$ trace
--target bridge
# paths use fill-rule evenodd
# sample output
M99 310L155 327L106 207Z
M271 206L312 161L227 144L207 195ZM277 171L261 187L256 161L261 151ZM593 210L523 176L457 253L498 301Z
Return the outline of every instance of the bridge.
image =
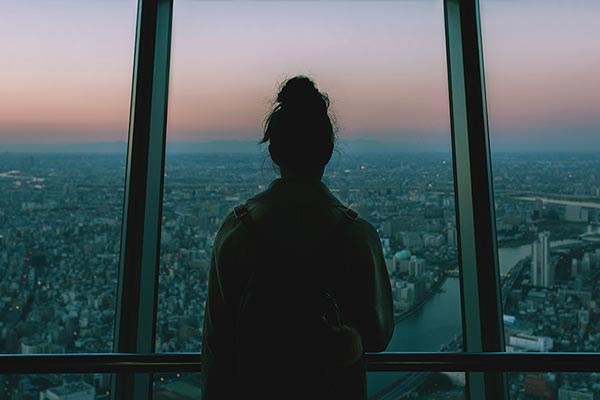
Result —
M530 196L518 196L513 198L514 200L529 201L541 201L544 203L552 204L576 206L584 208L589 208L600 209L600 202L586 201L582 201L568 200L557 198L540 197Z

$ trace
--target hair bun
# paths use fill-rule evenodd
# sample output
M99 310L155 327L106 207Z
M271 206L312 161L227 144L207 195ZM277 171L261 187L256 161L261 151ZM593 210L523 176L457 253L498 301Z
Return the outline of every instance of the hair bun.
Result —
M278 101L283 108L310 107L316 107L324 109L325 112L329 106L327 96L319 92L314 83L311 79L305 76L296 76L286 81L285 85L281 88L276 100Z
M329 162L335 142L335 135L333 126L328 112L329 102L328 96L318 90L314 82L306 76L300 75L289 79L281 85L274 107L265 121L265 129L261 143L269 142L269 152L273 161L283 169L299 175L309 175L322 174L322 168Z

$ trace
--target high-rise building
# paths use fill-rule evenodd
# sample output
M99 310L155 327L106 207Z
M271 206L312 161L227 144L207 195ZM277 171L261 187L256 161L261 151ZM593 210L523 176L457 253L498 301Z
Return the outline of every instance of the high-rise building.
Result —
M447 245L450 246L456 246L457 244L457 232L456 228L453 223L449 222L448 224L447 222Z
M518 333L509 337L509 344L513 347L515 351L523 351L546 352L553 350L553 342L552 338L544 336L538 336L530 335L523 333Z
M566 205L565 208L564 217L565 221L572 222L589 222L589 209L576 205Z
M95 400L96 396L95 388L86 382L78 382L74 383L71 383L48 389L40 395L40 399L55 400Z
M593 400L594 397L592 393L586 390L585 391L575 390L567 388L559 388L558 395L558 400Z
M549 232L540 232L537 240L533 242L532 247L531 274L531 283L533 286L544 287L550 287L554 285L555 268L550 258L549 243Z
M423 272L425 265L425 260L421 259L416 256L412 255L410 260L409 261L408 269L409 275L409 276L417 278L420 278Z
M551 384L548 380L543 374L537 373L539 374L529 374L525 376L524 382L525 396L526 398L545 399L550 400L555 398L554 394L555 392Z

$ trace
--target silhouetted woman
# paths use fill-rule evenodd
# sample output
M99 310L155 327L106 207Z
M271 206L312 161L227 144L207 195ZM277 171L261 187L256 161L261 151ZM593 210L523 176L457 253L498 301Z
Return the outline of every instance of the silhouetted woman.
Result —
M366 399L366 374L364 351L384 351L391 337L393 329L393 310L390 285L377 232L372 226L343 205L321 181L325 166L331 158L335 140L334 130L328 112L329 100L308 77L298 76L285 81L280 90L275 107L267 119L262 143L268 142L271 158L282 174L263 192L250 199L227 216L215 240L212 256L204 324L202 353L203 399Z

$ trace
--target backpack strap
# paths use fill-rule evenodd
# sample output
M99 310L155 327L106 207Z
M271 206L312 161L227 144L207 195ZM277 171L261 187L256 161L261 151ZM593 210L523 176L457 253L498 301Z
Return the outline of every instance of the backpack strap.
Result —
M359 214L354 210L348 207L341 205L333 205L334 208L336 208L340 209L345 216L349 219L354 221L358 219Z
M248 214L249 211L247 206L246 203L245 203L235 207L233 211L235 217L239 219L241 219Z
M346 217L352 220L357 220L358 218L358 213L350 208L346 207L344 207L345 209L344 213Z
M256 232L253 220L251 218L247 204L248 203L244 203L235 207L233 211L234 216L249 230L253 236Z

